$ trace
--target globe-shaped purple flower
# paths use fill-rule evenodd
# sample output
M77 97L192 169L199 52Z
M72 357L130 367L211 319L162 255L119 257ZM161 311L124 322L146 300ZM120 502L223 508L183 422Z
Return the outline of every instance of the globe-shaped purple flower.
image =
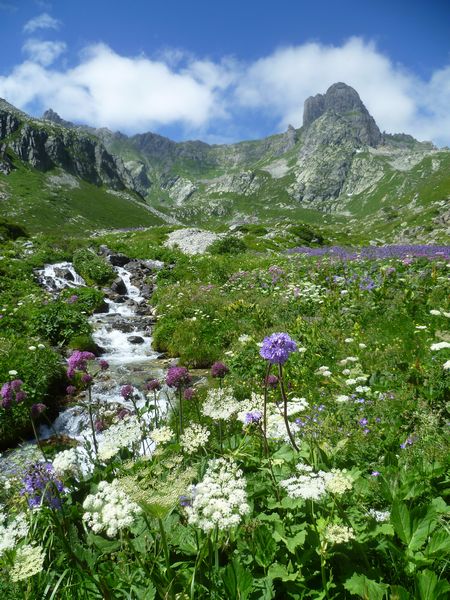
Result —
M133 396L134 390L133 386L129 384L122 386L120 393L121 395L124 399L129 399Z
M274 333L264 339L260 352L261 356L272 364L284 364L291 353L297 351L297 345L287 333Z
M223 363L218 361L213 364L211 368L211 376L214 378L221 378L225 377L226 374L229 373L229 368Z
M161 388L161 384L159 380L157 379L152 379L146 383L146 389L149 391L159 391Z
M172 367L168 369L166 380L166 384L170 387L180 389L184 386L188 386L191 381L191 377L188 371L185 367Z

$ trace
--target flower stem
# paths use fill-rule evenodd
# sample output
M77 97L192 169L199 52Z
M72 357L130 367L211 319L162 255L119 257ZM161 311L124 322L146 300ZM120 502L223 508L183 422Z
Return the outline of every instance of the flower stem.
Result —
M295 450L299 452L299 449L292 434L289 423L288 419L287 410L287 404L288 402L284 384L282 365L279 363L279 376L280 388L283 401L283 416L287 432L292 445Z

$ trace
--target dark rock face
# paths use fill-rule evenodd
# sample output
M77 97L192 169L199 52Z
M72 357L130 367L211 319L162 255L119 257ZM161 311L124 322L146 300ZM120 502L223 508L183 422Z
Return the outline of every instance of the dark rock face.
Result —
M119 277L118 277L112 282L111 287L111 291L122 296L127 294L127 289L125 284L123 280Z
M107 258L111 265L115 266L124 267L130 261L129 257L126 256L122 254L118 253L119 254L109 254Z
M100 140L93 135L78 129L72 123L62 120L54 111L48 110L44 115L45 121L32 120L0 98L0 139L4 148L3 155L9 148L23 161L44 172L57 166L71 174L96 185L106 185L115 190L130 189L142 195L145 187L142 173L135 176L126 169L121 159L110 154ZM1 172L6 172L6 165ZM7 162L2 159L2 164Z
M373 118L369 113L360 98L357 92L351 87L341 82L332 85L327 91L325 95L319 94L306 100L304 106L303 125L306 129L315 121L326 113L334 113L345 119L348 123L356 142L362 145L368 145L374 147L378 146L382 140L381 133Z
M143 338L140 336L130 336L126 339L131 343L134 344L141 344L145 342L144 338Z

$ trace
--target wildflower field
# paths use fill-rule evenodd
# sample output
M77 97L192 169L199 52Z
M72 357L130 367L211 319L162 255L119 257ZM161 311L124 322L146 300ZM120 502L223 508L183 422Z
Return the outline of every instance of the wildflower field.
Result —
M131 232L57 245L36 241L32 252L24 253L22 241L8 242L1 248L0 329L0 431L14 443L48 419L64 395L83 395L91 417L92 436L77 444L70 440L36 446L36 462L3 477L0 489L0 591L7 600L63 599L194 600L252 600L289 599L444 600L450 596L449 446L450 364L449 247L397 247L357 249L253 249L189 257L161 246L157 233ZM68 290L50 299L34 281L32 269L51 260L69 259L103 243L134 258L164 260L150 302L156 309L152 347L174 362L160 379L149 377L140 390L128 384L116 390L128 408L110 418L97 441L95 408L91 396L94 379L109 368L90 348L88 317L102 300L101 285L108 279L107 268L91 269L90 285L77 293L77 302Z

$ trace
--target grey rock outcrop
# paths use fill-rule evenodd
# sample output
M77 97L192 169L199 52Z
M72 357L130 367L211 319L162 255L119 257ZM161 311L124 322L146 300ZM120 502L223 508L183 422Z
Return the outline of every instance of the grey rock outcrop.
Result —
M307 98L304 104L303 126L307 128L319 118L327 112L332 112L344 118L353 132L355 138L360 144L375 147L379 145L382 139L382 135L375 121L366 108L360 98L358 93L351 87L344 83L340 82L332 85L324 95L320 94Z

